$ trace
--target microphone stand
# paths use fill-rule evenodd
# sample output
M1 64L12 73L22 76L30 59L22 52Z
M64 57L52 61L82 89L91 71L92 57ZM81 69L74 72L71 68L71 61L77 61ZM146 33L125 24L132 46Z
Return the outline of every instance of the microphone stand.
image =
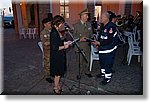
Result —
M80 84L81 80L80 82L81 77L81 73L79 72L81 72L80 63L80 53L84 59L87 64L88 62L88 60L86 59L84 51L80 49L82 48L79 47L79 43L78 45L77 40L76 42L75 40L71 33L68 29L67 31L69 35L70 35L74 42L75 41L75 42L74 43L78 50L79 60L79 64L78 68L79 66L77 78L78 82L78 86L77 88L74 84L71 88L72 91L73 87L76 87L78 90L79 88L79 90L78 94L82 94L81 91ZM90 91L87 90L86 94L90 94Z

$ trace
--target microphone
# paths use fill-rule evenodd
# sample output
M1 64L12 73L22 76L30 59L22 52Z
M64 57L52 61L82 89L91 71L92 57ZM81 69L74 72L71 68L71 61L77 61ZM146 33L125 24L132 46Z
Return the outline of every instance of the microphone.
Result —
M71 31L72 30L70 26L65 22L64 25L66 31Z

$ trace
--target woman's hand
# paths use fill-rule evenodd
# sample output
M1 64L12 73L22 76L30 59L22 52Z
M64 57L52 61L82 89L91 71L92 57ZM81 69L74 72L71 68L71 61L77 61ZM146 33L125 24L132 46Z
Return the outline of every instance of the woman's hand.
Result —
M64 45L64 49L70 48L69 47L69 45L71 44L68 43Z
M72 41L67 41L68 44L72 44Z
M72 41L68 41L63 43L65 44L63 45L70 44L72 43Z
M68 42L64 42L64 49L65 49L69 48L69 44L70 45L72 41L66 41Z

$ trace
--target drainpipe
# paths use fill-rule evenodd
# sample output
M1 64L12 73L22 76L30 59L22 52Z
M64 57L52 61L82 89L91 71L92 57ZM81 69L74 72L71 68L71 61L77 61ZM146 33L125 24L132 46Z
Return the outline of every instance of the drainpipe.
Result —
M38 36L40 39L40 23L39 10L39 4L37 2L37 10L38 22Z

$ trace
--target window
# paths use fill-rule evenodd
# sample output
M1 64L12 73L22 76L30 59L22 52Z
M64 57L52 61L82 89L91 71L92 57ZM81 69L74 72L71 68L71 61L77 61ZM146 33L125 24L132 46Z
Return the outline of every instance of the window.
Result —
M102 0L95 0L95 14L94 14L96 18L97 21L100 22L101 14L102 4Z
M69 18L69 0L60 0L60 15L64 17L65 18Z
M99 21L100 21L101 13L101 5L96 5L95 8L95 12L96 20Z

